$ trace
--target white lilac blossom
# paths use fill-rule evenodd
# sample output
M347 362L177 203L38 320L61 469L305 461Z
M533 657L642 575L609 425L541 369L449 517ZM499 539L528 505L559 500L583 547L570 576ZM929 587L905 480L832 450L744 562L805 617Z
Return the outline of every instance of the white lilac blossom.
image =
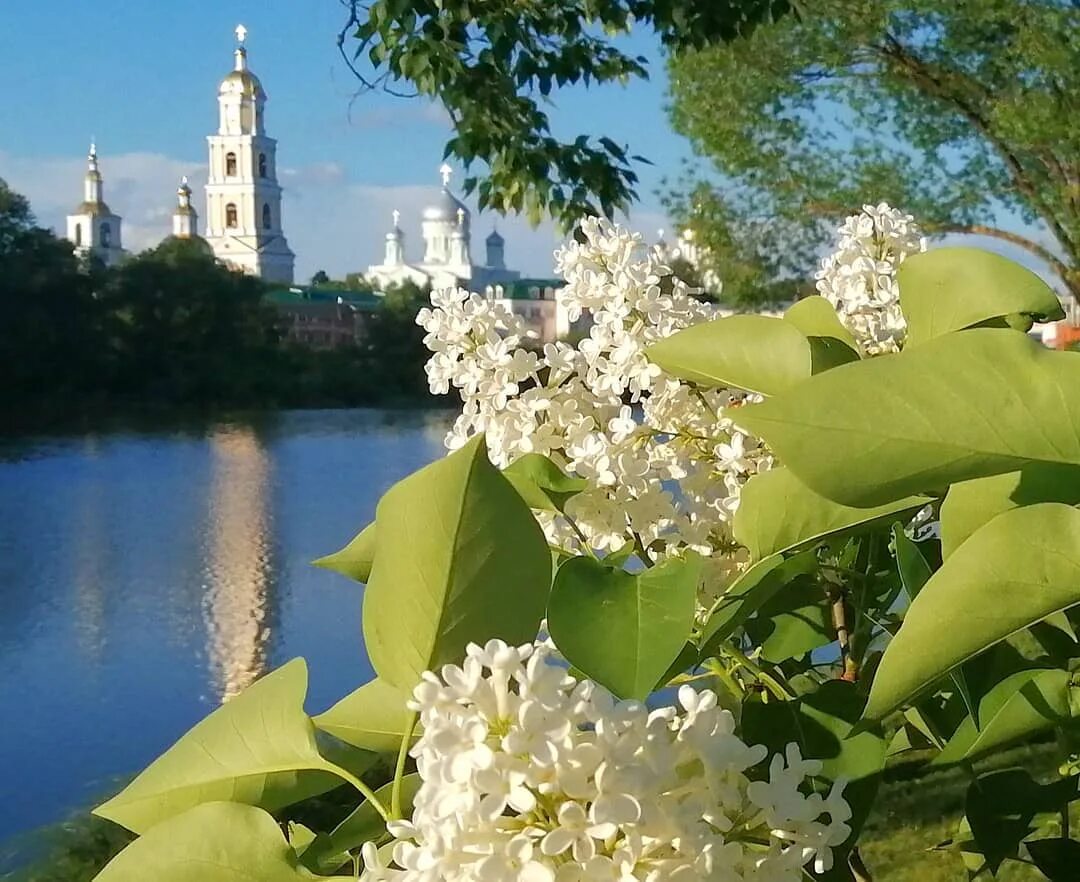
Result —
M438 290L417 317L433 355L425 367L433 394L456 389L463 399L462 411L445 441L454 450L475 434L484 433L492 462L503 468L527 452L548 455L569 472L587 480L588 488L569 501L564 515L536 512L551 543L578 554L582 541L598 551L615 551L631 541L655 561L688 548L711 557L710 590L720 593L745 567L748 555L732 539L730 524L746 480L774 465L771 451L721 413L757 397L726 389L704 390L665 374L644 355L647 345L714 316L711 307L694 298L695 291L673 277L659 250L645 248L639 235L592 217L581 224L582 237L556 252L556 267L567 283L558 296L572 321L585 314L593 321L587 337L574 347L562 341L547 343L539 352L529 348L525 323L499 304L463 290ZM911 217L882 204L868 207L842 224L837 252L823 261L817 289L831 302L868 355L896 350L905 331L894 273L904 257L925 247ZM701 597L703 608L714 598Z
M896 271L906 256L926 250L925 240L913 217L891 207L884 202L876 206L865 205L860 213L848 217L838 231L840 237L836 251L824 259L816 276L818 292L833 304L845 324L865 351L871 355L899 351L906 333L906 324L900 308Z
M542 643L511 647L496 639L483 647L470 644L464 664L425 674L410 703L424 730L412 751L421 780L410 819L389 824L394 845L378 851L372 842L364 847L365 879L369 882L691 882L799 882L806 866L822 872L833 866L833 850L848 839L851 813L837 781L826 794L811 792L808 779L821 773L821 762L804 759L794 743L762 769L768 749L746 744L735 734L733 715L717 706L716 694L684 685L678 692L678 706L652 710L636 701L617 701L594 682L576 679L551 661L552 650Z
M721 415L721 409L747 397L727 390L700 390L667 375L645 357L645 346L712 316L711 307L694 298L694 291L672 277L658 250L644 248L639 236L595 217L581 223L582 239L556 252L557 269L567 281L559 298L573 321L586 312L593 322L588 336L575 347L563 342L547 343L539 353L524 350L525 325L501 306L464 290L433 293L433 308L421 310L417 320L427 332L425 342L433 353L426 369L432 393L458 389L464 407L447 438L447 447L455 450L474 434L485 433L491 460L502 468L526 453L548 454L571 473L588 480L589 487L568 503L566 517L537 513L551 542L576 552L583 537L593 549L612 551L633 540L655 560L688 547L708 556L735 548L728 526L742 486L752 475L769 468L773 459L759 443Z

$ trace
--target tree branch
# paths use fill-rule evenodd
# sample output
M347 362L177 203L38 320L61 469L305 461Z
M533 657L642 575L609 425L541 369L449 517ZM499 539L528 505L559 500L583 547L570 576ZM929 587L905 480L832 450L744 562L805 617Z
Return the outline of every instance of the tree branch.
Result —
M973 104L948 86L943 80L939 72L907 48L893 34L885 33L885 45L878 47L878 52L885 58L901 68L928 94L954 107L995 150L1005 164L1016 187L1038 211L1064 249L1073 252L1074 246L1070 234L1051 209L1039 195L1030 179L1021 159L1012 148L993 132L987 120L981 115ZM971 82L970 78L964 77L965 81L974 88L983 88L978 84ZM953 75L964 76L954 70Z

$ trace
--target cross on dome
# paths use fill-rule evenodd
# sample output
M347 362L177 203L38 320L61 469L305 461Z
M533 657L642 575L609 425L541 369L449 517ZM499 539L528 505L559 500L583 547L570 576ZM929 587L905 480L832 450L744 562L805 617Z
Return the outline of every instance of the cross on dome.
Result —
M440 167L439 171L442 178L443 187L448 187L453 170L445 161Z
M238 43L243 44L245 41L248 32L246 28L243 24L240 24L236 27L235 32Z
M399 225L400 215L400 211L395 209L392 213L393 225L396 229Z

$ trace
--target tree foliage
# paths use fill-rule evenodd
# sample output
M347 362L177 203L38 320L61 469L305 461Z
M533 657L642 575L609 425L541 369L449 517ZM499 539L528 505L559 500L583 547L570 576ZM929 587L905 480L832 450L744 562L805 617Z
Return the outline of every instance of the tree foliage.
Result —
M884 200L914 214L927 231L983 234L1017 245L1050 264L1073 294L1080 297L1080 132L1074 122L1080 107L1080 7L1066 0L823 0L743 40L675 51L671 64L673 124L712 165L705 175L696 170L672 189L671 209L694 227L732 292L798 273L822 242L824 230L862 204Z
M69 245L36 225L27 200L0 181L0 309L4 317L5 331L0 337L0 369L5 380L0 385L0 402L15 410L45 393L67 401L92 392L93 378L108 368L108 354L102 345L105 312L93 293L103 277L98 267L81 268Z
M171 238L113 268L77 258L70 243L37 226L27 201L0 181L0 304L7 329L0 343L0 368L6 380L0 388L0 404L14 428L75 419L107 411L383 404L425 399L423 331L414 323L417 311L427 300L427 292L411 284L387 293L379 307L364 316L367 333L358 344L333 350L315 350L285 343L281 316L266 300L263 282L220 265L203 241ZM355 289L357 282L330 282L326 286Z
M349 15L338 38L342 53L365 86L439 100L449 115L455 130L443 153L471 166L478 162L482 172L465 180L465 192L475 191L481 208L525 213L534 224L547 212L569 227L585 215L625 209L636 196L635 156L609 138L584 135L564 140L553 134L547 109L553 92L565 85L619 83L647 76L646 60L622 51L617 38L633 28L652 28L668 48L679 49L733 39L788 11L789 0L554 0L449 0L347 0Z
M101 294L101 304L111 314L110 343L117 357L113 389L123 398L217 405L243 401L270 400L276 383L280 333L274 309L263 302L264 286L259 279L229 270L217 262L200 240L168 239L156 248L134 257L113 271Z

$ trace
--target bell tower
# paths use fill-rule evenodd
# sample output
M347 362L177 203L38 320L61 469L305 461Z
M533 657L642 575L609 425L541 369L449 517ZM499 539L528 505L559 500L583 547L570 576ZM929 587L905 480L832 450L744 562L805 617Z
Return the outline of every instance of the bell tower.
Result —
M260 81L249 69L245 44L247 29L242 24L236 28L237 45L234 54L234 68L222 81L218 93L219 127L217 134L209 136L209 175L206 187L207 205L205 238L220 261L270 282L289 284L293 281L294 255L289 247L282 228L281 190L276 177L276 141L265 134L265 106L267 97Z
M113 213L103 199L103 180L99 167L96 144L92 140L87 157L87 171L84 178L83 200L67 218L67 238L74 244L76 252L82 256L93 255L109 266L115 265L122 260L125 254L121 241L121 217Z

